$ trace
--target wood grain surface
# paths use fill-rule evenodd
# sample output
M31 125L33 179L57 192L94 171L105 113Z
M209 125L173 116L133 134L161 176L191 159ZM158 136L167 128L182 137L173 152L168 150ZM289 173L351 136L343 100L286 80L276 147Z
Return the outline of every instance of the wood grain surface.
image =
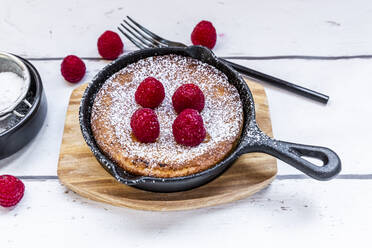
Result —
M162 211L194 209L226 203L238 200L249 196L264 188L274 179L277 172L277 166L276 159L268 155L257 153L246 154L240 157L230 169L213 181L201 187L187 191L172 193L154 193L141 190L119 183L108 173L104 170L95 158L86 144L81 133L78 118L80 100L87 84L83 84L72 92L67 111L63 136L58 165L58 176L60 180L66 187L79 194L90 199L118 206L122 206L136 209ZM263 87L255 82L246 80L253 94L256 106L257 123L263 131L272 137L272 128L266 95Z

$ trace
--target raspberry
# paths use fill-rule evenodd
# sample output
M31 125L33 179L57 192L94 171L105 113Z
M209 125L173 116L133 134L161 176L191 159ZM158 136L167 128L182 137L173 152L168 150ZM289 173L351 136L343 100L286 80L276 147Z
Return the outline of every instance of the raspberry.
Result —
M122 52L123 54L123 44L121 39L117 33L108 30L103 33L98 39L97 45L99 53L104 59L116 59Z
M164 88L161 82L156 79L152 77L147 77L146 79L141 82L137 89L135 93L135 99L138 104L145 108L155 108L160 105L163 100L165 96L165 93Z
M203 110L205 102L204 99L204 95L197 85L193 84L185 84L181 86L175 91L175 92L172 97L172 100L173 106L176 112L179 113L188 108L194 109L200 112Z
M74 55L70 55L66 57L65 57L61 65L61 72L66 81L70 82L71 83L76 83L80 81L84 76L86 71L86 67L83 61L78 57Z
M132 129L132 131L134 135L140 142L145 143L151 143L155 142L158 136L159 136L160 130L159 124L156 113L151 109L149 108L143 108L136 111L135 111L131 118L130 125Z
M215 46L217 37L216 31L214 27L211 22L203 20L196 25L191 35L191 40L194 45L201 45L207 47L211 49Z
M22 198L24 194L24 191L25 187L22 181L15 177L10 175L1 175L0 178L0 206L7 207L11 207L16 205Z
M192 109L186 109L181 112L175 120L172 126L173 132L174 137L177 143L182 145L189 146L196 146L200 144L204 139L206 135L206 131L203 125L203 120L200 114L196 110Z

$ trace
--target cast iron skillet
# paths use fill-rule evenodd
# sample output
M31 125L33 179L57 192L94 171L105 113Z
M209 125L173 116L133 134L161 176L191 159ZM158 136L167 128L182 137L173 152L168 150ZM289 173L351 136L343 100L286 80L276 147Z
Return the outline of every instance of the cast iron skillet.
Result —
M136 51L121 57L105 67L99 72L86 89L81 101L79 117L83 137L97 159L108 172L120 182L129 185L146 190L158 192L171 192L187 190L197 187L206 183L217 177L233 164L233 163L241 154L252 152L261 152L269 154L282 160L313 178L320 180L327 180L338 174L341 169L341 162L337 154L328 148L298 144L275 140L269 137L258 128L255 118L255 110L252 95L246 83L240 75L234 70L222 62L208 49L200 46L192 46L185 48L156 48ZM107 79L112 75L128 65L147 57L168 54L176 54L184 56L188 56L209 64L223 72L228 78L229 82L238 89L243 106L244 118L243 130L237 147L222 161L213 167L202 172L183 177L167 178L160 178L145 176L139 176L130 174L117 165L101 152L96 143L92 134L91 125L91 108L96 94ZM313 157L322 160L324 165L320 167L302 158L301 156Z

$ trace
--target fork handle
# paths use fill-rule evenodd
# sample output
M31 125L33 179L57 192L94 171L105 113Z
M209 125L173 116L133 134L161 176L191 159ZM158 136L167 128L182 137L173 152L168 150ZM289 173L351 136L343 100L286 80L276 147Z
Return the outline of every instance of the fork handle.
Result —
M323 94L306 88L289 82L269 75L263 73L235 63L226 60L221 58L219 59L232 67L239 72L246 75L251 77L268 83L272 85L292 92L303 96L319 102L325 104L329 101L329 96Z

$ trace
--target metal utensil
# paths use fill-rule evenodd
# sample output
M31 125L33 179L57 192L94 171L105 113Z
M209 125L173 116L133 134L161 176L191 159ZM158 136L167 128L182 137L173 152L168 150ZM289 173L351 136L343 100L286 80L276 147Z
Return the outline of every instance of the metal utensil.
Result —
M152 32L132 19L131 17L127 16L127 21L125 18L118 28L119 31L126 37L136 46L141 49L149 48L166 47L187 47L185 44L178 42L168 40L161 37ZM241 73L253 78L264 81L270 84L317 101L322 103L326 105L330 97L323 94L306 88L286 81L246 67L228 61L222 58L219 59L221 60Z
M18 112L14 109L22 102L28 107L31 108L32 106L25 98L29 89L30 85L30 73L27 67L20 59L13 55L5 52L0 52L0 72L12 72L16 74L24 80L24 86L21 93L18 97L15 102L11 103L9 106L4 109L0 109L0 121L6 119L12 114L13 114L19 117L24 117L25 115ZM1 84L0 89L1 91Z

